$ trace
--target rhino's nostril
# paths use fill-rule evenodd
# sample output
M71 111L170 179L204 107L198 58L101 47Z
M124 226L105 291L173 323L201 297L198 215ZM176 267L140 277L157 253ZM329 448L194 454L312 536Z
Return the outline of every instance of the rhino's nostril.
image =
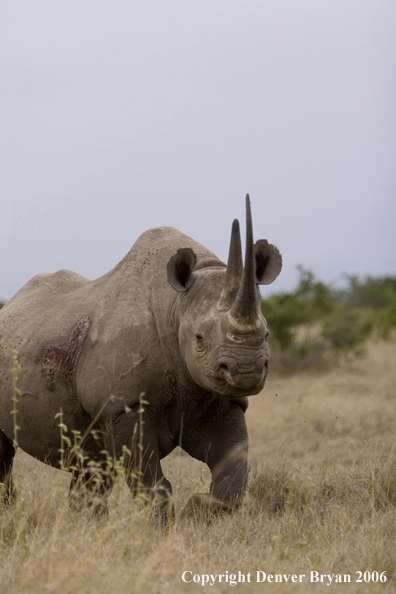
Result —
M217 367L217 373L220 378L226 379L226 381L228 381L227 378L231 377L231 374L228 365L225 363L219 363Z

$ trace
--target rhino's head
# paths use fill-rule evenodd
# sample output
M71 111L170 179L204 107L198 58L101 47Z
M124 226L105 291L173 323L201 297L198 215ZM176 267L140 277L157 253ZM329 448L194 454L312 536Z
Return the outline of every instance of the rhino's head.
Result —
M180 249L168 262L168 280L174 289L182 293L179 332L179 345L188 370L194 381L203 388L213 392L235 397L256 394L262 390L268 371L268 329L261 311L261 297L258 284L271 284L281 271L282 260L278 249L263 239L253 243L253 231L249 195L246 199L247 225L245 263L243 267L239 222L235 220L232 227L231 241L227 269L222 266L198 267L194 252L189 248Z

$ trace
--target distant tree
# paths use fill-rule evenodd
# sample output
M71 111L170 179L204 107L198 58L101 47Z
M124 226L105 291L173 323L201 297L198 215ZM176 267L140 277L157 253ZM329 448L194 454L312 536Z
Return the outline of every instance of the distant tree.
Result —
M345 304L346 308L353 309L358 309L366 312L366 316L371 317L374 329L382 338L388 338L392 328L396 328L396 277L389 276L376 278L369 276L362 280L355 276L349 276L347 279L349 285L346 291L342 292L340 296Z
M396 305L396 277L390 277L375 278L368 276L362 281L356 276L347 276L348 288L341 296L347 304L353 307L358 307L378 309Z

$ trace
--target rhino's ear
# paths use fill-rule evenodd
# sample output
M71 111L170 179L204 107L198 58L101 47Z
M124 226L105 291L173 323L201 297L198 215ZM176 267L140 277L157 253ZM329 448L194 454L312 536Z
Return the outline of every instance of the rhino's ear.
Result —
M187 291L192 285L195 279L192 272L196 261L196 256L192 249L188 248L183 248L178 250L174 256L172 256L167 265L167 277L170 284L176 291L180 292Z
M259 239L254 246L254 251L256 262L256 283L266 285L272 283L279 274L282 268L282 258L278 249L274 245L269 244L267 240Z

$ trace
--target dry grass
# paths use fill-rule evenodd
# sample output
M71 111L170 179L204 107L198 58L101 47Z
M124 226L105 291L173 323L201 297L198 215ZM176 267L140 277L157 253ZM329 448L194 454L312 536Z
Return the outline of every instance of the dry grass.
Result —
M395 344L379 343L371 346L367 357L321 374L271 378L263 394L252 398L247 414L251 442L249 492L241 509L237 512L208 522L178 519L168 533L151 523L148 509L138 509L123 484L118 484L111 497L109 519L99 522L69 510L66 499L68 475L48 468L22 453L18 453L17 478L21 490L18 502L12 509L0 509L0 593L84 593L194 592L198 591L229 592L228 583L209 586L181 582L181 574L187 570L197 574L252 573L252 583L237 584L237 590L245 592L328 592L327 585L307 582L311 570L334 574L350 574L352 583L331 585L337 590L350 593L392 592L396 590L396 558L394 547L396 528L396 371ZM165 472L174 485L175 503L179 512L191 493L208 489L210 478L206 467L178 450L162 463ZM256 570L280 574L305 574L304 584L255 582ZM386 571L388 581L384 584L355 583L357 570Z

